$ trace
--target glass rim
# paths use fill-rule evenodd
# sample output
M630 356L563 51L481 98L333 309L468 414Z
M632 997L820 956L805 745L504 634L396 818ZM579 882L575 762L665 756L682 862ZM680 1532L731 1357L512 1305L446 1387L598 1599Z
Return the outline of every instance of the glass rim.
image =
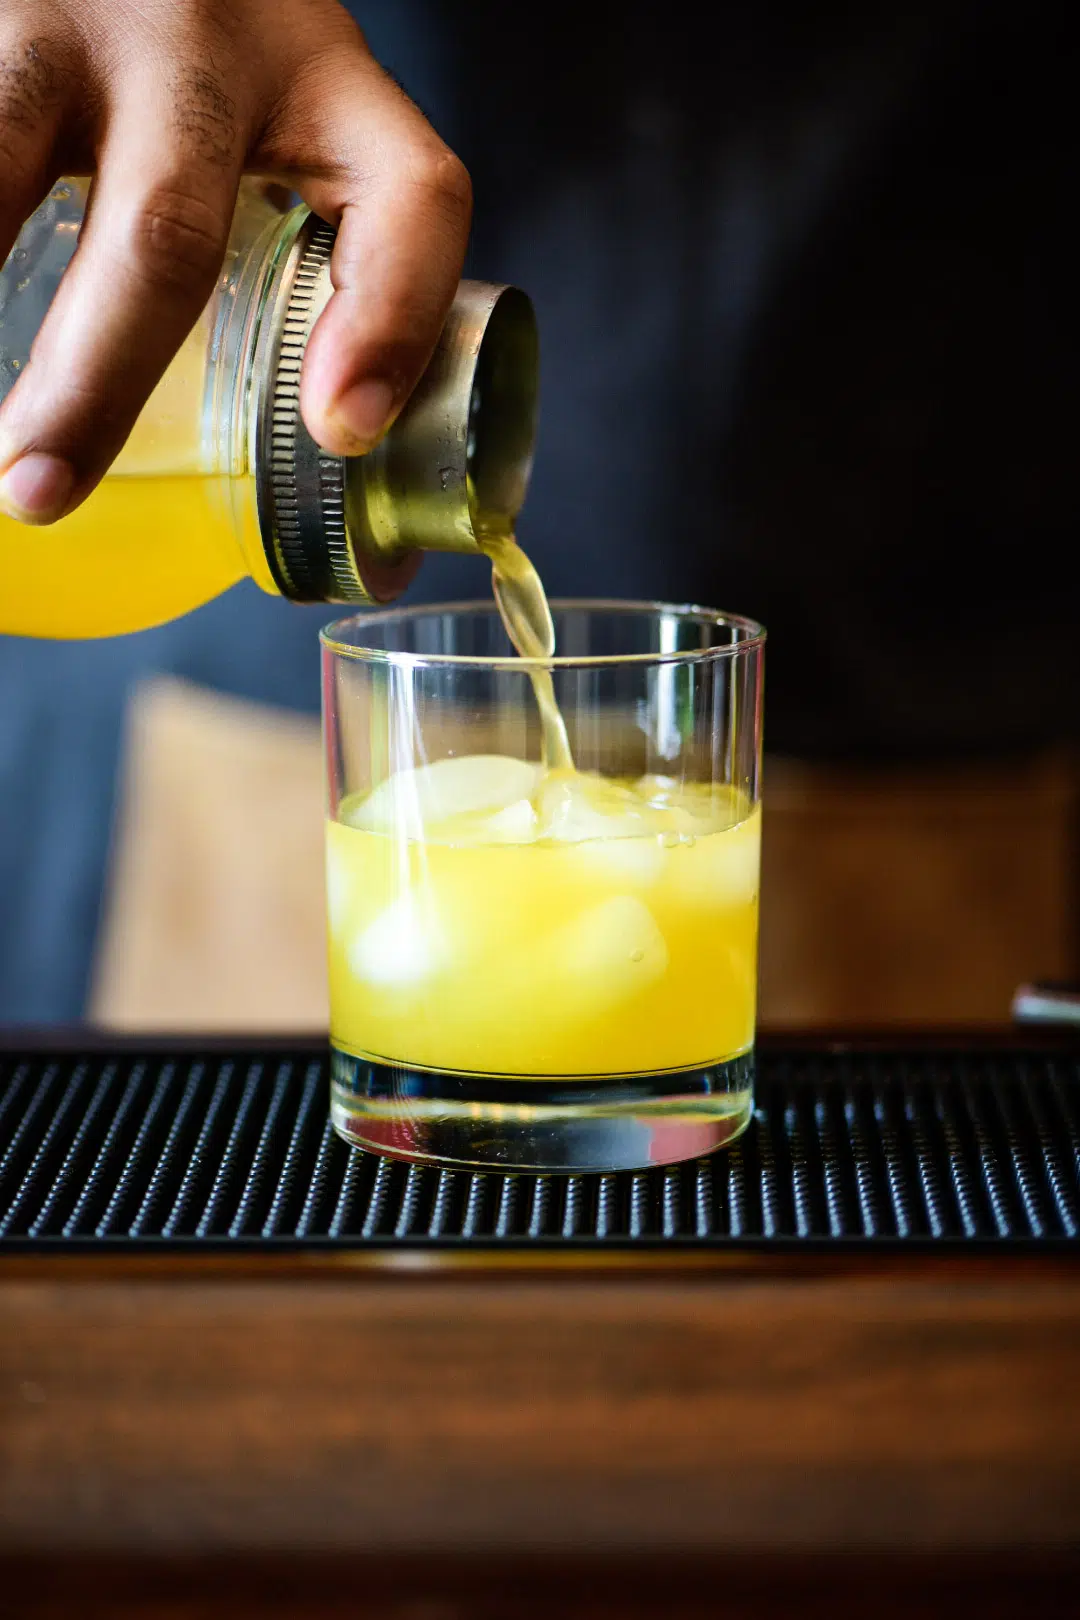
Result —
M669 665L741 657L763 648L767 634L763 625L748 617L696 604L680 604L661 601L599 598L554 598L548 603L553 613L570 610L638 615L670 615L698 623L731 626L747 632L746 638L730 645L687 649L681 651L616 654L556 655L549 658L526 658L513 653L490 655L424 653L359 646L338 639L343 626L385 624L391 621L406 621L448 613L482 612L499 615L493 598L487 597L354 614L335 620L320 629L319 639L323 649L336 656L363 662L413 667L438 666L492 670L570 669L596 667Z

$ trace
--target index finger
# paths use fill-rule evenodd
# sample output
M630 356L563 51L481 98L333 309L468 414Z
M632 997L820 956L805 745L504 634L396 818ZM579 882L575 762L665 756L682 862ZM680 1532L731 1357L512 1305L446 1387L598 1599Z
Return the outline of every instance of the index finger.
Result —
M70 510L91 491L125 441L137 416L206 301L222 261L244 153L238 133L231 129L218 150L178 136L175 127L157 110L172 90L151 81L126 85L113 108L77 249L32 346L30 362L4 404L5 493L29 488L37 505L21 502L24 517L48 522Z
M466 169L413 105L367 53L357 37L357 46L344 49L293 84L292 106L318 109L279 115L271 159L274 167L287 172L299 193L316 214L339 227L331 264L332 296L309 339L301 381L301 409L307 429L324 449L339 455L358 455L372 448L393 421L429 361L454 297L463 265L471 215L471 186Z

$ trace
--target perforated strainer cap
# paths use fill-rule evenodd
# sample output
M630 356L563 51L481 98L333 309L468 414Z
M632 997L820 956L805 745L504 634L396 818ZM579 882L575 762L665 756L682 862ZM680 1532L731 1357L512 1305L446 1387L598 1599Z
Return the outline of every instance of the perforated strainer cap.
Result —
M525 497L537 421L538 346L535 318L529 298L517 289L478 282L462 281L430 364L384 441L365 457L343 458L321 451L303 425L299 405L300 370L310 332L332 293L329 269L335 231L310 215L279 268L279 283L267 309L270 323L259 369L255 456L258 511L268 561L282 595L297 601L373 604L392 601L412 578L423 549L476 552L478 532L512 523Z

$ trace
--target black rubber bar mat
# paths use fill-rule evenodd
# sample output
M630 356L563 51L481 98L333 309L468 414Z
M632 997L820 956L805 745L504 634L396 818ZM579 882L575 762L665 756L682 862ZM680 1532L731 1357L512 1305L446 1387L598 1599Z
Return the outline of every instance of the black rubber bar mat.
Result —
M759 1056L754 1122L733 1147L687 1165L612 1175L477 1174L392 1161L345 1146L327 1124L328 1059L322 1051L234 1050L0 1054L0 1251L489 1248L868 1248L893 1247L1072 1248L1080 1231L1080 1051L787 1051Z

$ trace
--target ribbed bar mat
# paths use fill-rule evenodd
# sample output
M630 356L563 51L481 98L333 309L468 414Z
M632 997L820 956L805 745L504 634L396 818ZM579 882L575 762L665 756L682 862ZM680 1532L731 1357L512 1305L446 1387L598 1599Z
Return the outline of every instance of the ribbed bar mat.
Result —
M532 1246L593 1248L668 1244L682 1248L967 1245L1022 1247L1071 1245L1080 1230L1080 1052L793 1052L759 1056L755 1122L734 1147L688 1165L609 1176L471 1174L395 1162L344 1146L329 1126L326 1054L230 1051L0 1055L0 1251L61 1249Z

